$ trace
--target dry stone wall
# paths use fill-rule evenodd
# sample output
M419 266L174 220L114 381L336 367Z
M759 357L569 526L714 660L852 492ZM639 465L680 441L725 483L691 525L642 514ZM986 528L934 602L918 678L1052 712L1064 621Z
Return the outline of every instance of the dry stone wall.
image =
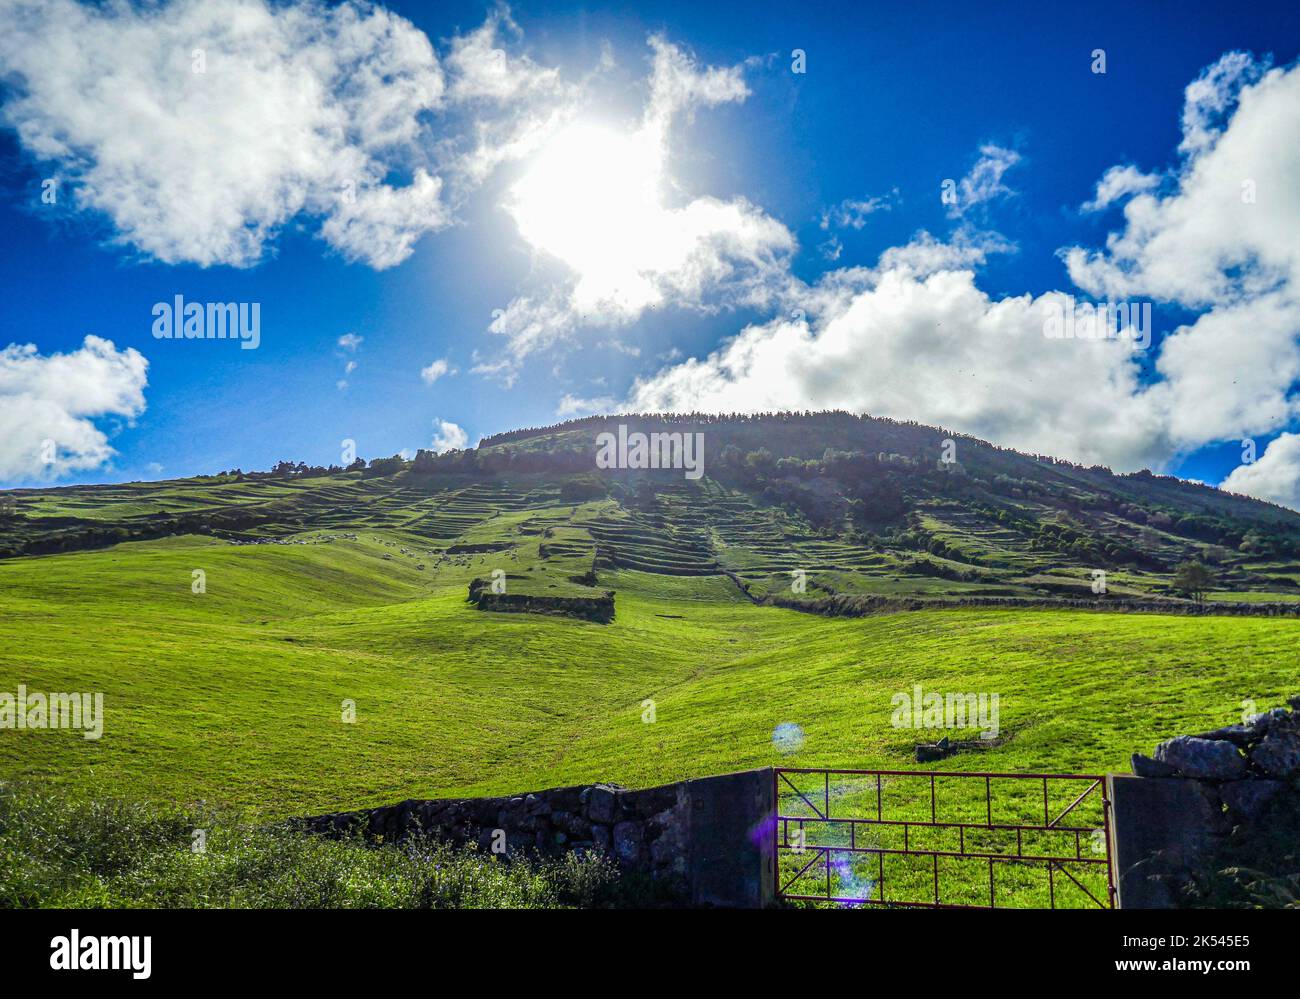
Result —
M760 906L771 892L767 861L772 809L772 771L759 770L686 781L638 791L603 783L556 788L518 795L486 798L413 800L366 810L332 813L298 820L309 832L338 836L355 830L374 840L396 843L420 831L456 845L477 844L484 852L502 848L505 856L597 852L612 858L624 872L648 876L659 898L697 905Z
M1194 735L1181 736L1159 743L1151 757L1136 753L1132 759L1133 778L1111 778L1111 796L1115 806L1116 864L1122 907L1134 908L1168 907L1176 904L1181 889L1206 871L1206 865L1221 852L1231 835L1267 820L1267 811L1279 796L1300 794L1300 699L1299 695L1281 707L1256 715L1245 722Z
M477 577L469 583L468 601L483 611L532 613L568 616L605 624L612 622L615 615L615 595L613 591L606 591L590 596L558 596L491 592L489 581Z

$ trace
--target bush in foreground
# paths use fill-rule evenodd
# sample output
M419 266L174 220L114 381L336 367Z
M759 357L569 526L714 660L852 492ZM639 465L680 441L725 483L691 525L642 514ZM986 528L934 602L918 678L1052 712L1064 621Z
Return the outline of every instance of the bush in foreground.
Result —
M356 839L328 840L285 828L245 824L234 813L200 804L186 808L110 800L69 798L27 785L0 782L0 907L305 908L560 908L612 906L620 902L617 869L601 857L504 861L494 856L417 837L399 846L369 846ZM195 830L202 830L203 851L195 851Z

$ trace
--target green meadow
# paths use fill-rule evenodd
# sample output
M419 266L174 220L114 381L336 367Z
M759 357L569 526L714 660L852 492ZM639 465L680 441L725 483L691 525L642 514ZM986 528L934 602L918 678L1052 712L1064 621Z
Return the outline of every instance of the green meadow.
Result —
M617 567L600 571L599 587L616 591L616 619L607 626L571 618L479 611L466 601L467 582L498 567L542 593L556 584L531 579L537 549L449 555L402 531L359 527L350 532L310 531L259 545L192 535L0 562L0 691L102 691L105 734L96 742L75 731L0 731L0 775L98 795L186 803L204 799L270 818L356 808L409 798L513 792L597 780L637 786L766 765L884 768L916 767L913 747L940 734L891 726L892 696L920 684L925 691L999 694L1001 734L991 747L956 754L940 769L1086 773L1127 770L1129 755L1165 738L1235 721L1248 699L1264 710L1300 690L1300 620L953 608L843 620L752 604L725 575L674 576ZM783 723L801 727L802 743L777 745L772 733ZM497 529L519 527L525 513L496 517Z

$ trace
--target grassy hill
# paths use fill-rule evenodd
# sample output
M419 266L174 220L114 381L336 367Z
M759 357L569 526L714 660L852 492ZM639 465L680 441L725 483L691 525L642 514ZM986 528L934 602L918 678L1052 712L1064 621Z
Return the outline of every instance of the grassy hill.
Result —
M615 568L682 576L729 575L756 597L791 590L792 572L803 572L809 598L838 593L1034 597L1091 595L1094 572L1105 571L1110 594L1145 599L1179 599L1169 584L1176 565L1194 559L1211 566L1216 597L1237 603L1293 602L1300 598L1300 514L1249 498L1146 472L1128 475L1022 454L933 428L837 413L764 417L602 417L488 438L476 449L437 456L423 452L411 463L393 457L351 471L286 465L278 473L230 473L169 482L9 491L0 510L0 557L98 548L120 542L196 534L246 541L287 538L305 531L380 530L443 561L487 545L511 553L523 539L546 541L531 569L559 591L589 572ZM700 433L704 444L704 476L695 481L672 469L599 471L595 461L597 435L622 423L632 430Z
M620 599L612 625L530 615L483 614L465 603L465 582L492 559L484 554L430 574L408 556L385 559L401 542L368 531L354 541L305 537L293 545L237 546L195 537L0 564L0 641L5 649L0 689L105 691L105 737L93 742L71 732L7 733L0 741L0 772L183 801L202 796L285 815L449 793L501 792L598 779L638 785L775 762L862 767L908 765L914 744L929 735L890 727L891 696L920 682L927 690L1000 692L1003 742L978 756L978 768L1068 771L1118 768L1153 740L1234 719L1244 697L1269 705L1297 689L1300 621L1119 615L1061 611L938 611L837 621L747 603L724 578L662 576L621 570L607 574ZM804 746L788 757L774 747L773 731L786 722L802 726ZM191 593L191 571L204 566L207 594ZM342 722L343 700L356 703L356 724ZM642 722L646 698L655 700L655 722Z
M1129 754L1163 738L1236 720L1247 698L1266 708L1300 689L1300 620L953 606L974 593L1043 600L1088 584L1092 569L1105 568L1114 600L1131 593L1186 609L1169 584L1173 566L1189 556L1211 560L1222 592L1237 602L1272 603L1297 595L1299 516L1274 506L1151 475L1116 476L955 439L962 471L938 469L942 430L834 415L681 423L705 433L705 476L690 482L677 470L595 472L595 420L490 440L475 450L369 467L11 492L16 504L0 529L0 691L103 691L107 722L98 742L74 732L0 732L0 776L35 778L99 793L244 805L266 815L301 814L445 794L496 793L600 779L635 786L768 763L886 768L912 765L914 745L938 734L891 727L892 696L920 683L927 691L999 693L1002 731L991 747L949 759L952 768L1086 772L1124 768ZM613 622L478 610L466 600L469 584L498 570L508 592L546 598L614 591ZM810 599L831 594L904 594L934 597L934 609L841 620L755 603L768 594ZM779 725L799 725L799 748L772 738ZM789 594L794 569L806 572L807 594Z

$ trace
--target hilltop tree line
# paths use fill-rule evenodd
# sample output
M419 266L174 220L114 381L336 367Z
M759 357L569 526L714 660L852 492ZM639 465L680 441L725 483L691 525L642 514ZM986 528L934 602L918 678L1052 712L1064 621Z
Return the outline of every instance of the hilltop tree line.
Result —
M420 450L410 462L397 455L365 462L359 458L345 468L281 461L268 473L227 472L237 478L304 477L359 471L367 477L394 474L407 469L417 475L581 474L592 470L595 434L623 423L633 431L716 428L728 443L706 455L705 466L709 477L763 492L773 501L798 506L817 522L841 516L820 490L808 488L816 478L839 481L860 509L849 512L855 523L887 523L896 520L907 503L908 479L894 472L925 476L927 490L969 501L990 496L1044 503L1083 513L1109 512L1175 535L1258 557L1294 557L1300 555L1300 531L1225 513L1173 507L1164 502L1158 489L1166 482L1186 491L1195 484L1145 471L1117 477L1106 465L1084 465L1044 454L1030 455L924 424L835 410L813 412L808 410L753 413L649 413L585 417L483 437L477 448L442 452ZM1066 473L1041 479L1029 474L1015 474L1003 456L1032 461ZM809 446L820 437L830 440L883 442L887 449L830 447L812 458ZM935 476L940 446L948 439L956 442L961 462L949 467L946 479ZM1096 544L1097 554L1125 560L1124 544L1112 539ZM1067 544L1088 546L1089 540L1070 537ZM1229 496L1201 485L1205 492L1220 498ZM1057 539L1044 538L1045 547L1058 547Z
M613 493L630 502L654 505L654 486L638 484L646 473L595 469L595 435L621 424L642 432L705 431L705 473L709 478L802 516L817 531L855 536L866 544L874 538L941 558L971 561L942 537L927 532L913 512L924 501L945 500L1027 538L1030 550L1061 553L1093 565L1130 565L1166 569L1188 552L1187 538L1202 544L1206 561L1224 563L1237 552L1259 559L1300 557L1300 531L1288 523L1269 520L1261 504L1246 504L1216 491L1147 472L1116 476L1103 466L1085 466L1042 455L1030 456L927 425L836 411L817 412L641 414L589 417L487 437L475 448L354 460L345 465L315 465L281 459L266 471L227 470L204 481L289 480L348 474L369 478L404 474L434 486L434 480L540 474L558 476L565 501L580 502ZM0 498L0 523L19 519L21 496ZM1119 532L1105 530L1112 517L1138 526ZM957 461L940 461L948 441L954 442ZM1036 470L1030 460L1053 468Z

